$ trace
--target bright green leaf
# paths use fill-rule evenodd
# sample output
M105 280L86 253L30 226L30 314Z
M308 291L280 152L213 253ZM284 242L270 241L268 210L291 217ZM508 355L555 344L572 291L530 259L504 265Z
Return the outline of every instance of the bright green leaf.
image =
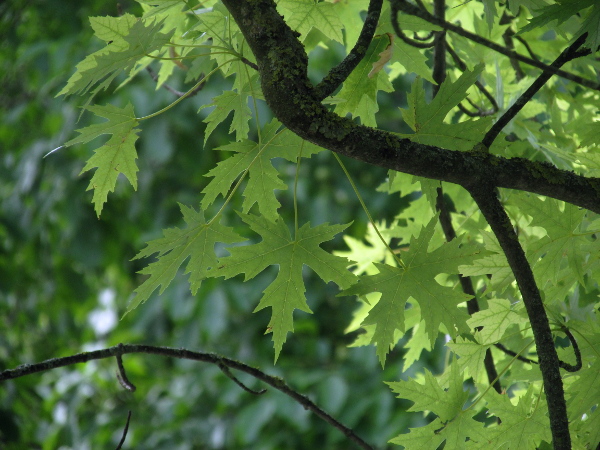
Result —
M223 276L227 279L244 272L246 281L254 277L271 265L279 265L279 271L276 278L265 290L255 312L267 307L272 307L272 315L266 332L273 332L276 361L287 338L287 333L293 331L293 310L298 309L312 313L306 302L305 289L302 273L303 266L308 265L325 282L333 281L341 288L346 288L355 281L355 277L346 269L350 262L345 258L333 255L320 248L321 243L331 240L338 233L344 230L349 225L333 225L323 224L313 228L308 224L303 225L292 239L286 225L281 218L274 222L259 216L240 214L241 218L255 232L264 239L259 243L247 246L228 248L231 256L219 259L219 266L211 271L211 276Z

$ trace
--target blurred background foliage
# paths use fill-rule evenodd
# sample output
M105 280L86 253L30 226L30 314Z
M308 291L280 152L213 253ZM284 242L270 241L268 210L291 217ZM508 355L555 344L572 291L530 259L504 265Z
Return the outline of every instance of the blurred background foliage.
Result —
M91 174L78 175L97 143L79 145L44 155L74 136L74 129L89 125L86 113L80 117L81 98L54 98L83 57L102 44L93 38L87 16L117 15L117 4L111 1L39 0L9 0L0 4L0 370L124 342L179 347L222 354L284 378L291 387L308 396L366 440L382 448L391 437L424 421L422 417L404 412L410 403L397 400L383 382L398 380L402 373L402 350L398 346L382 371L372 347L347 348L357 335L344 333L358 302L350 297L336 297L336 290L307 273L307 296L314 315L295 313L295 333L289 339L275 367L270 336L264 334L269 311L251 314L274 270L245 284L240 276L230 280L208 279L195 297L190 294L187 277L181 273L165 292L121 319L132 291L142 281L137 273L148 261L130 261L148 240L162 236L162 229L183 224L177 202L198 207L201 191L210 179L203 176L223 155L211 149L228 142L227 125L218 128L203 147L204 118L210 111L198 109L231 85L231 80L215 78L196 96L143 125L137 147L140 167L138 192L121 179L98 220L90 203L92 194L86 190ZM241 390L216 367L146 355L126 355L123 361L137 392L127 392L117 383L114 360L104 360L27 377L0 384L0 445L1 449L114 448L120 439L129 409L133 413L125 448L163 449L248 448L258 449L351 448L344 436L276 390L257 398ZM303 163L298 189L301 223L353 223L350 232L361 237L368 223L341 169L330 154L324 152ZM101 92L96 103L123 106L131 100L139 117L154 112L176 99L171 92L157 87L144 70L130 84L115 92ZM375 218L390 220L406 200L374 192L387 175L384 170L346 161ZM311 65L316 80L343 55L339 47L314 50ZM292 189L281 192L282 214L293 224ZM439 345L415 367L441 368ZM136 2L121 1L124 12L142 13ZM184 91L184 72L168 83ZM243 374L238 377L252 388L264 387ZM242 208L235 204L225 221L237 223L233 210ZM381 116L386 128L394 129L393 119ZM283 170L293 181L295 165ZM384 100L402 107L402 98ZM346 249L340 238L332 245ZM395 83L409 83L400 76Z

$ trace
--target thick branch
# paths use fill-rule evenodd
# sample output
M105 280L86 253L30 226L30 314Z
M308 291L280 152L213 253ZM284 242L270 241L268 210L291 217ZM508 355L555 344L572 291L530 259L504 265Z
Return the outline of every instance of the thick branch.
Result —
M269 375L257 369L237 361L211 353L194 352L188 350L146 345L126 344L120 344L114 347L88 352L80 353L75 355L47 360L36 364L26 364L13 369L0 372L0 381L18 378L28 375L80 363L85 363L89 361L114 357L119 357L124 354L141 353L158 355L175 358L204 362L216 365L222 368L234 369L248 374L282 392L340 431L361 448L372 449L372 447L355 434L353 430L345 426L324 411L308 398L289 387L281 378Z
M501 246L517 282L528 314L535 340L548 407L554 449L571 449L567 411L559 365L559 361L555 347L551 330L541 297L530 266L509 218L497 197L494 187L482 180L479 184L467 188L494 232Z
M374 165L410 174L464 185L468 185L486 179L495 186L526 191L555 198L600 213L600 179L582 177L547 164L519 158L507 159L478 152L464 152L450 151L432 146L415 143L391 133L366 127L328 111L322 104L307 76L308 59L302 45L277 11L273 0L223 0L241 29L257 60L264 96L275 115L284 125L303 138L337 153Z

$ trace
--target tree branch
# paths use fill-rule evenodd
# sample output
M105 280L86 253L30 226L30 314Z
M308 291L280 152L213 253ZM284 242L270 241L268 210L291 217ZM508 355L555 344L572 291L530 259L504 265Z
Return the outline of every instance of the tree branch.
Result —
M408 14L419 17L431 23L442 27L481 45L485 46L512 59L520 61L541 69L546 70L548 66L540 61L527 57L464 29L449 22L441 20L432 15L427 11L419 8L403 0L390 0L394 3L398 3L398 9ZM600 83L590 80L584 78L562 70L557 70L556 74L564 78L594 90L600 90Z
M322 100L333 93L358 65L365 55L373 38L379 19L383 3L383 0L370 0L366 18L356 44L350 52L340 64L331 70L327 76L315 87L315 92L318 99Z
M287 385L281 378L272 376L241 362L211 353L195 352L189 350L134 344L119 344L119 345L95 351L81 353L65 357L50 359L39 363L21 365L16 368L0 372L0 381L18 378L28 375L80 363L85 363L89 361L119 356L125 354L139 353L152 354L175 358L204 362L216 365L221 368L235 369L248 374L287 395L326 422L339 430L362 449L372 449L372 447L355 434L353 430L345 426L320 408L306 396L299 393Z
M553 63L544 70L531 85L515 102L496 122L486 134L481 142L489 148L493 142L502 130L549 80L557 72L559 68L567 62L581 55L578 51L579 47L584 43L588 33L585 33L560 54Z
M540 294L534 278L533 273L508 216L497 197L494 187L482 179L478 184L466 187L494 232L504 252L519 287L533 331L548 407L554 449L559 450L571 449L571 444L567 412L563 386L559 366L559 361L549 323Z
M303 138L337 153L374 165L414 175L465 185L476 183L483 178L495 186L525 191L552 197L600 213L600 179L583 177L555 167L548 163L533 162L523 158L506 159L501 157L474 152L451 151L432 146L415 143L391 133L359 125L328 110L322 104L307 76L308 59L302 45L277 11L273 0L223 0L242 31L256 58L265 99L275 115L284 125Z

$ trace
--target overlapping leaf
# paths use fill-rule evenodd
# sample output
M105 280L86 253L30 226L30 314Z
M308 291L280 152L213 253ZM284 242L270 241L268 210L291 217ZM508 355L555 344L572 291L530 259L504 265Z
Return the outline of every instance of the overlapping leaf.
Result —
M304 281L302 275L303 266L307 265L313 270L326 282L333 281L342 288L346 288L355 281L355 276L346 269L350 262L345 258L333 255L320 248L320 244L332 239L338 233L344 230L349 225L335 225L323 224L313 228L308 224L303 225L292 238L286 225L280 217L275 223L260 216L249 215L240 215L245 223L263 239L260 243L247 246L229 248L231 256L220 259L218 267L210 272L212 276L222 276L229 278L241 273L245 273L245 280L251 279L271 265L279 265L279 271L277 277L265 290L255 312L267 307L272 307L272 314L267 331L272 332L275 350L275 360L277 360L288 333L293 331L293 310L298 309L310 313L311 311L306 302Z
M234 152L235 154L221 162L206 175L214 178L203 191L205 195L202 204L204 209L214 202L219 194L225 196L239 175L248 169L249 177L248 183L244 190L244 196L243 211L247 213L256 202L262 215L272 220L276 219L280 204L276 198L274 191L287 189L286 184L280 179L277 171L271 163L271 158L280 157L295 162L299 156L308 157L322 150L320 147L303 140L288 130L277 131L281 126L278 121L274 120L263 128L259 143L248 139L228 144L217 149Z
M511 198L511 203L518 205L521 210L532 217L531 226L540 226L546 230L547 235L530 245L529 249L535 262L534 271L543 288L548 280L556 285L558 281L558 276L566 257L568 260L568 268L579 282L584 284L585 264L589 253L597 254L600 250L600 246L597 240L591 241L579 229L586 211L570 204L565 204L562 212L558 201L550 198L543 201L533 195L522 195Z
M425 427L411 428L409 433L398 435L389 442L405 446L406 450L434 449L444 442L446 449L464 449L469 444L482 442L486 434L482 423L476 421L472 418L477 411L463 411L463 406L468 398L468 392L463 391L462 383L463 379L457 364L453 363L450 368L448 389L444 390L433 375L425 368L425 385L420 384L414 380L387 383L393 391L401 398L407 398L415 403L407 411L431 411L439 417Z
M536 394L534 388L531 384L526 394L520 398L516 407L511 401L507 394L500 395L491 389L486 395L487 405L490 413L500 418L502 422L496 427L486 429L486 441L474 447L482 450L492 448L508 448L513 449L538 448L542 440L548 442L552 440L548 423L546 402L537 397L541 394Z
M285 17L287 23L290 27L298 32L305 38L313 28L317 29L329 38L343 44L343 37L342 30L344 26L337 14L332 3L324 2L317 2L313 0L282 0L278 2L278 6Z
M430 145L434 145L453 150L467 151L480 141L485 131L491 124L491 118L484 118L477 120L469 120L455 124L444 123L444 119L450 111L466 98L468 89L474 84L483 69L483 65L479 65L472 71L465 71L454 83L448 78L442 84L435 98L428 105L425 99L425 91L420 78L414 81L408 99L408 109L402 109L402 114L405 121L413 130L415 134L403 135L415 142Z
M108 134L113 135L106 143L96 150L94 155L88 161L80 173L97 168L88 186L88 190L94 189L93 201L97 215L99 216L106 201L108 193L114 190L119 173L124 174L136 190L137 188L137 173L138 169L136 163L137 155L134 144L138 138L137 134L140 130L136 128L138 122L134 113L133 107L130 103L122 109L112 105L100 106L90 106L86 108L98 116L106 118L107 122L92 125L76 130L80 135L64 144L66 146L88 142L101 135Z
M436 282L434 278L441 273L457 273L458 265L474 261L482 251L480 247L469 244L460 245L462 239L458 238L430 252L427 251L437 220L435 216L421 232L419 238L411 240L408 252L403 256L404 268L375 263L380 272L375 275L362 276L359 283L344 291L341 295L362 295L374 292L381 292L381 298L369 313L362 325L377 325L372 341L377 343L377 353L383 366L391 344L395 343L394 330L404 331L404 311L407 300L412 297L419 303L426 326L427 333L431 342L436 339L441 323L445 326L449 334L456 336L457 330L466 330L467 313L456 306L470 298L466 295Z
M134 259L140 259L158 253L158 259L139 272L150 276L133 292L137 294L128 308L129 312L145 301L161 285L160 293L162 293L174 278L181 265L189 258L185 273L190 273L190 282L192 294L196 293L200 286L203 279L207 278L207 272L216 266L217 262L214 247L217 242L226 243L233 243L245 240L229 227L214 222L206 223L202 209L197 212L192 208L179 204L187 228L174 228L164 230L164 237L149 242L146 247L136 255Z
M382 90L389 93L394 90L385 71L380 71L369 76L375 64L380 60L380 54L386 51L392 43L389 36L386 34L374 38L364 58L363 59L345 81L342 88L335 98L339 99L343 101L336 105L335 112L340 115L344 116L349 113L354 117L360 117L362 124L369 126L376 126L375 114L378 110L377 97L377 91Z
M526 319L515 312L511 305L509 300L505 299L490 299L488 302L488 308L476 313L468 320L468 324L473 328L479 327L483 327L479 333L481 339L480 343L491 344L498 342L502 337L509 326L513 324L526 323Z
M97 21L94 25L102 39L115 39L102 50L90 55L77 65L77 70L68 81L66 86L57 95L84 94L100 82L98 89L107 87L110 82L123 70L127 73L134 68L137 61L149 54L161 48L169 42L173 32L165 34L160 32L163 25L162 21L151 21L147 22L140 20L132 21L131 16L127 15L120 19Z

